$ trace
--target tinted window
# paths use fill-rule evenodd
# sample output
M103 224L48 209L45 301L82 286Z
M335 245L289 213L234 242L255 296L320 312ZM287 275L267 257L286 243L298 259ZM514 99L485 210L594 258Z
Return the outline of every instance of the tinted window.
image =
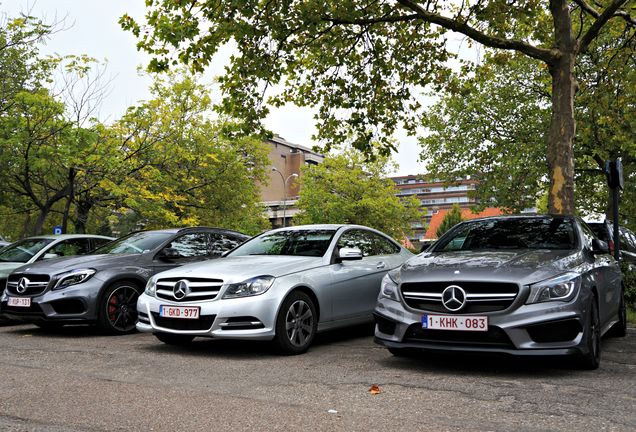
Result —
M98 238L92 238L93 245L93 249L95 249L100 247L112 241L110 239Z
M324 255L328 248L335 232L334 230L318 230L306 229L304 230L288 230L266 233L245 243L232 252L227 256L260 255L284 255L307 256L319 257Z
M450 231L449 235L441 239L436 244L433 251L470 250L497 249L574 249L577 243L572 219L556 218L518 218L482 220L465 222Z
M46 246L54 241L54 239L25 239L14 243L14 244L3 249L0 253L0 262L21 262L25 263Z
M384 255L398 253L400 249L386 239L379 235L369 231L356 229L345 232L338 241L338 247L359 248L364 256Z
M592 249L592 242L595 237L597 237L593 231L589 228L587 224L583 223L581 225L584 240L586 248Z
M209 251L209 256L219 256L223 253L229 250L233 249L244 242L245 240L238 237L225 234L209 234L210 238Z
M178 237L165 247L175 249L179 253L179 257L183 258L192 257L208 256L208 239L206 233L191 233Z
M587 224L596 236L597 238L606 242L610 241L609 228L605 223L589 223Z
M45 255L48 254L54 254L60 257L69 256L80 255L88 253L90 249L89 240L87 239L70 239L61 242L55 245L46 251ZM44 256L39 258L40 260L44 258Z
M173 234L165 232L137 232L109 243L97 249L92 253L96 254L140 254L154 249L161 245L165 241L169 239Z

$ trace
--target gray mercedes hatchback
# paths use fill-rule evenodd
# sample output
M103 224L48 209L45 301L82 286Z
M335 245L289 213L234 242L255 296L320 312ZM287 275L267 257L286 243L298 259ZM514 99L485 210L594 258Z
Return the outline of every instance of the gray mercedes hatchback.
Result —
M457 225L439 239L431 249L409 260L400 268L388 273L383 280L375 312L376 322L375 340L396 355L415 349L448 351L491 352L519 355L574 355L579 366L595 369L600 363L601 338L605 333L623 337L626 332L626 317L622 276L618 265L609 253L607 244L597 239L588 226L577 217L559 216L506 216L466 221Z
M20 267L9 275L5 292L0 299L0 313L6 317L20 321L33 323L41 327L53 327L68 324L96 324L107 333L122 334L134 331L137 318L136 302L148 279L154 274L186 264L219 257L248 239L246 235L233 231L214 228L197 227L137 232L107 244L96 250L90 255L52 260Z

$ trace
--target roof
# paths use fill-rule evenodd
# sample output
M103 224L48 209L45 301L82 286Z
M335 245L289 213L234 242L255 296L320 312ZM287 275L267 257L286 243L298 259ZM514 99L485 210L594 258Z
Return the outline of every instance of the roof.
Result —
M433 239L437 239L436 231L440 226L445 216L451 209L443 209L434 214L433 214L427 230L424 236L425 240ZM486 217L499 216L505 214L501 209L489 207L480 212L476 213L469 209L461 209L462 218L465 220L477 219Z
M274 135L269 141L286 146L293 149L297 149L304 152L309 153L323 157L323 155L314 151L310 148L297 144L289 142L284 138L278 135Z
M50 234L52 235L43 235L31 236L27 238L33 238L52 239L56 240L61 239L86 238L97 238L109 239L111 240L115 238L111 237L99 235L85 234L62 234L56 235Z

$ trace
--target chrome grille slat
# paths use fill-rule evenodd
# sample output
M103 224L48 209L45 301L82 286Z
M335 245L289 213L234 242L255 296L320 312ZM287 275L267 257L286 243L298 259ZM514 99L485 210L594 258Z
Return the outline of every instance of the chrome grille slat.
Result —
M223 285L223 281L218 279L214 279L192 278L193 280L186 278L171 278L167 279L157 280L156 298L168 300L174 302L202 301L215 299ZM178 300L174 295L174 288L177 283L182 280L186 282L191 291L184 297Z

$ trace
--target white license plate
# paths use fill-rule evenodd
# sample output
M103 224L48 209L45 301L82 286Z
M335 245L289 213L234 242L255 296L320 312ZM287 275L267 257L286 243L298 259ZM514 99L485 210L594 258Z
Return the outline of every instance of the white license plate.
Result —
M23 298L9 297L8 300L8 306L23 307L30 307L31 303L31 298Z
M199 317L200 307L182 306L174 306L160 305L160 316L168 318L191 319L198 319Z
M428 314L422 316L422 326L424 329L439 330L450 330L473 331L488 331L488 319L484 316L461 316L439 315L432 315Z

